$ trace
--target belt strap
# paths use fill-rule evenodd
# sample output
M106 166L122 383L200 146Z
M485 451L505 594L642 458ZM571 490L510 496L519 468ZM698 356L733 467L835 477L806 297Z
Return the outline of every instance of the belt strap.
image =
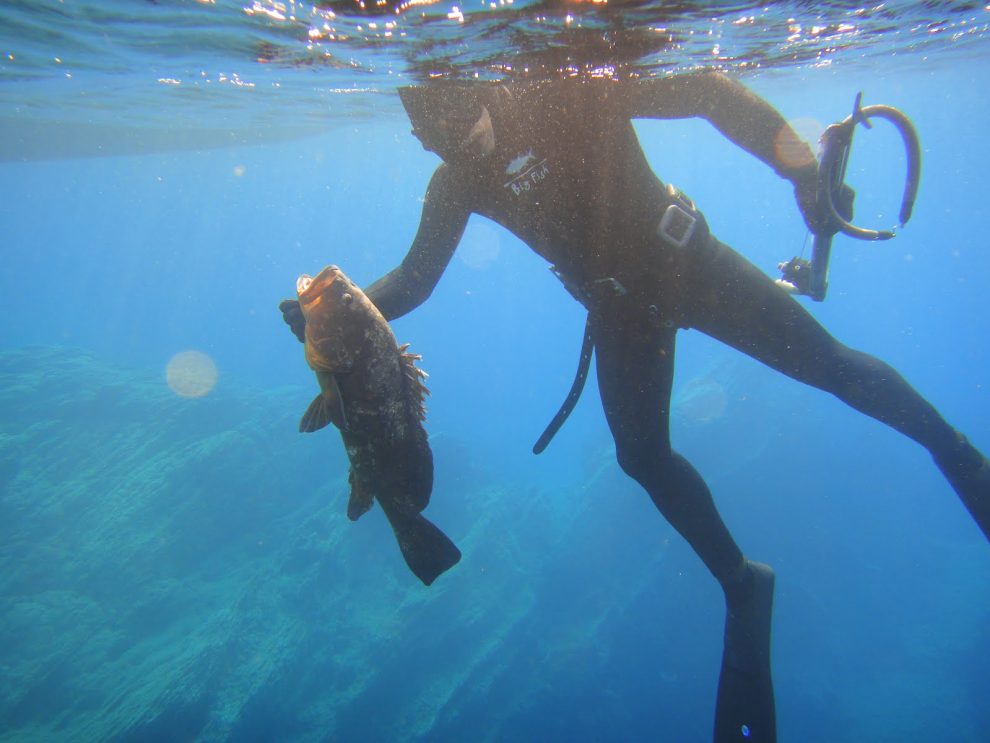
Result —
M663 213L656 231L658 236L676 248L684 248L695 235L699 220L699 214L692 200L668 183L667 189L671 202ZM577 371L571 388L563 404L534 446L533 453L540 454L548 445L570 415L579 399L585 384L594 348L590 312L585 324L584 336ZM586 283L576 281L557 266L550 266L551 270L573 297L590 310L595 299L602 296L624 296L628 290L618 279L611 277L599 279ZM657 308L651 307L655 313Z
M533 454L539 454L544 450L572 412L582 393L586 380L594 348L591 326L590 314L586 321L583 341L576 375L571 388L563 404L548 426L533 447Z

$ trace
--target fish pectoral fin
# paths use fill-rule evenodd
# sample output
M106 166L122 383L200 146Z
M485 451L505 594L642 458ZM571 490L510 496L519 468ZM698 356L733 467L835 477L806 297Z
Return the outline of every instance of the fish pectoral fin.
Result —
M314 398L301 419L299 425L299 431L306 433L313 432L322 429L329 423L334 422L324 395L321 393Z
M312 432L325 427L328 423L332 423L339 429L345 432L349 430L348 424L339 387L335 376L331 376L329 384L314 398L301 420L299 427L300 432Z

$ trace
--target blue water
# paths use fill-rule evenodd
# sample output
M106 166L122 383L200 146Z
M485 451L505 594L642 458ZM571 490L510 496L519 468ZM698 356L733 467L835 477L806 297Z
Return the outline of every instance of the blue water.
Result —
M336 433L298 434L295 426L317 387L276 306L299 276L335 262L364 285L399 263L417 226L423 190L438 161L410 136L392 90L415 78L400 48L354 45L352 68L260 64L252 44L280 39L295 55L319 55L278 22L265 25L228 3L106 4L105 18L90 18L98 4L9 4L0 33L0 108L3 264L0 292L0 740L710 741L723 621L723 597L699 561L617 466L592 378L576 412L544 455L529 450L565 395L577 360L584 315L535 255L505 231L475 216L453 262L428 303L392 325L431 375L428 419L438 478L428 514L461 547L463 562L426 589L407 571L380 510L346 521L346 460ZM882 426L691 331L679 336L672 439L705 477L744 552L778 571L772 650L781 741L988 741L990 549L925 452ZM984 451L990 449L989 253L986 244L988 13L978 4L944 2L942 26L891 25L815 61L725 66L814 134L847 114L855 93L909 112L922 138L923 182L913 218L892 242L874 245L836 237L829 298L808 306L837 338L889 361ZM718 236L768 272L803 248L807 235L787 184L700 121L643 122L636 129L657 173L695 198ZM848 179L857 190L857 222L886 228L895 223L903 172L900 141L883 122L858 134ZM186 349L206 353L219 369L216 387L200 399L176 396L166 384L166 364ZM408 19L409 35L435 33L426 21ZM713 62L682 46L685 67Z

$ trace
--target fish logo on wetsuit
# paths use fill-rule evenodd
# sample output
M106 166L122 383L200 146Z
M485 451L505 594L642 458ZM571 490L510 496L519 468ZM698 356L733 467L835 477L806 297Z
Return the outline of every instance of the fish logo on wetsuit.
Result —
M546 158L538 158L531 148L528 152L518 155L509 162L505 170L506 175L511 177L504 185L506 189L511 189L516 196L533 191L550 173Z

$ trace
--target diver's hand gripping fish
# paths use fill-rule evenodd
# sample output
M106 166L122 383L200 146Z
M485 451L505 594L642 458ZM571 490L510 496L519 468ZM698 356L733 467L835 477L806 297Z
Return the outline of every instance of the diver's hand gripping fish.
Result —
M347 511L349 519L356 520L377 500L388 518L408 567L426 586L459 561L461 553L446 535L419 513L428 505L433 483L433 458L422 422L425 417L424 396L428 393L422 381L426 374L413 363L421 357L406 352L407 345L399 347L386 320L361 289L335 266L326 267L315 278L303 274L297 281L297 293L305 321L305 355L318 380L321 390L300 421L300 431L313 432L332 422L340 430L351 467L349 478L351 493Z

